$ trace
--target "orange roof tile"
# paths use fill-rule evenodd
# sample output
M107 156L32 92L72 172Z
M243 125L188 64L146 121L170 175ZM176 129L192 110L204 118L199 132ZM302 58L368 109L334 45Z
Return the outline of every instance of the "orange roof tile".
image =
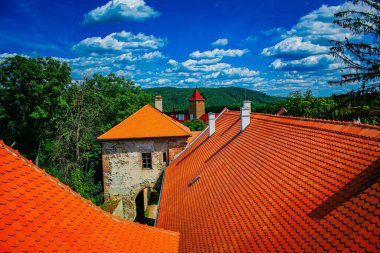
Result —
M207 130L179 157L166 169L157 223L158 227L181 232L180 252L189 252L353 252L357 251L380 252L380 182L380 128L346 123L256 114L251 114L251 124L241 133L239 112L225 112L216 121L216 132L209 138Z
M43 170L39 168L0 141L0 248L2 252L112 252L178 252L179 237L177 233L142 225L115 217L97 207L61 183L57 179L50 176Z
M180 137L186 137L190 136L190 131L187 127L166 115L155 108L148 104L139 110L129 117L102 135L97 138L100 140L127 139L146 138Z
M189 101L203 101L205 100L202 96L198 90L199 89L195 89L192 95L189 99Z
M189 144L197 138L202 131L191 131L191 135L188 139L188 144Z

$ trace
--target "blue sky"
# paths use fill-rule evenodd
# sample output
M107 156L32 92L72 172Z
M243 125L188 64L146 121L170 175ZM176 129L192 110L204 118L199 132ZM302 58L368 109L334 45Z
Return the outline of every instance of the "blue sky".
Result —
M328 55L329 40L334 39L342 40L353 35L332 24L334 12L347 8L345 1L325 0L306 1L302 0L285 1L281 0L264 1L250 0L170 0L103 0L81 1L14 0L12 1L0 1L0 59L18 53L29 57L39 56L50 56L69 63L73 70L73 79L80 79L93 73L106 74L112 72L133 80L143 87L171 86L176 87L219 87L236 86L261 91L271 95L287 96L292 91L311 89L316 96L324 96L349 90L356 86L330 87L326 81L339 78L341 63Z

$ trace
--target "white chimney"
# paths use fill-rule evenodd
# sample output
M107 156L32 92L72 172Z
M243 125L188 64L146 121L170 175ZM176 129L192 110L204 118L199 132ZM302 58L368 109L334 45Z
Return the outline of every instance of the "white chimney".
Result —
M215 114L211 112L209 112L209 136L212 136L214 134L215 130Z
M245 129L250 123L251 104L251 102L247 100L246 99L243 103L243 107L241 107L240 115L241 117L241 131L245 130Z
M247 100L244 100L243 103L243 107L247 107L251 109L251 101Z
M155 108L160 111L162 112L162 106L163 108L162 101L162 96L155 96Z

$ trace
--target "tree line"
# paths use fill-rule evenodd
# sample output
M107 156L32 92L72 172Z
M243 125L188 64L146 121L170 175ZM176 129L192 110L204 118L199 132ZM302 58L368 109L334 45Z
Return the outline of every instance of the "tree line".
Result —
M5 59L0 65L0 138L41 167L80 194L98 205L103 202L101 179L101 147L96 138L116 124L130 115L149 102L149 95L141 91L134 82L112 74L107 76L95 75L76 82L71 79L71 70L68 64L49 58L28 58L20 56Z

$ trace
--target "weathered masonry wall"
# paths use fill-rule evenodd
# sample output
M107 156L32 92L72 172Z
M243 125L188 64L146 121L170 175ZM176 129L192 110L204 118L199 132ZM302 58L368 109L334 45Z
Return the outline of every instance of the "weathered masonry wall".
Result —
M187 146L187 138L173 138L169 139L146 139L128 140L102 141L103 180L104 186L104 198L106 202L109 198L122 200L125 218L132 220L136 217L135 199L139 192L146 188L153 188L156 182L166 165L163 159L163 153L167 151L167 156L170 161ZM142 153L151 153L152 161L152 169L142 169Z

